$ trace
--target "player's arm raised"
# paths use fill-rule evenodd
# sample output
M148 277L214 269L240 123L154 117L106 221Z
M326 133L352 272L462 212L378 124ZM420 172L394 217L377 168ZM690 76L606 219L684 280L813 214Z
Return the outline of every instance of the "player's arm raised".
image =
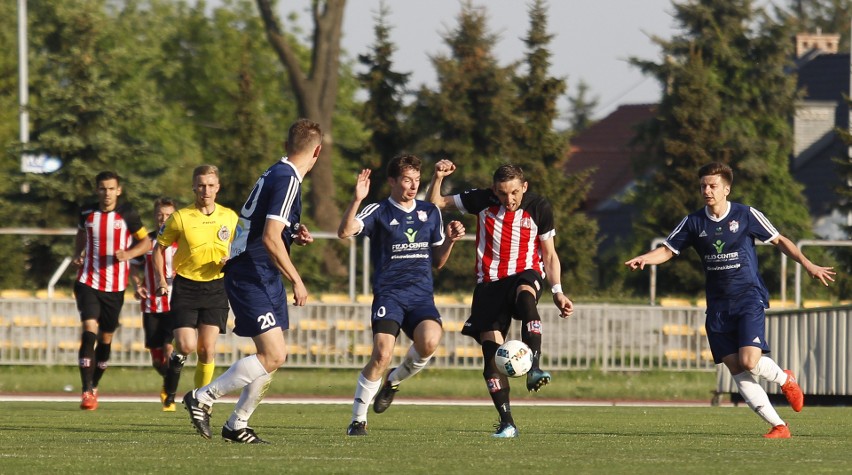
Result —
M343 214L338 230L338 238L345 239L354 235L361 230L361 226L355 217L362 201L367 195L369 191L371 170L363 169L357 177L353 199Z
M447 209L452 210L457 209L452 196L441 196L441 190L443 179L451 174L455 171L456 167L450 160L444 159L436 162L434 172L427 195L428 200L437 206L441 210Z

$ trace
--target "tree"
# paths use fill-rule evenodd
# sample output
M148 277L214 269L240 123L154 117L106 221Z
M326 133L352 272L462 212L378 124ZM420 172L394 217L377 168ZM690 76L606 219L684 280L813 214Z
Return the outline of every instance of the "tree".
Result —
M792 49L790 22L771 20L762 9L754 9L751 0L701 0L674 5L676 18L684 32L668 41L656 39L667 59L660 63L632 59L643 71L656 77L665 87L657 117L642 129L639 142L647 151L637 162L637 176L645 176L634 198L642 217L636 226L638 243L647 243L654 237L666 235L684 215L704 205L696 188L698 167L710 161L722 161L734 167L736 181L730 198L756 207L764 212L784 234L798 239L809 235L810 223L800 186L792 179L788 164L792 143L790 120L794 111L795 77L789 73ZM700 292L702 280L697 264L680 259L661 276L662 285L692 293ZM763 261L768 269L777 269L777 252ZM764 279L777 285L777 272L764 273Z
M585 81L581 80L578 85L576 94L568 98L570 107L569 112L569 131L572 136L586 129L593 124L593 117L595 110L598 106L599 100L597 96L589 97L589 86Z
M286 71L295 95L300 116L309 118L319 123L324 131L323 150L311 174L313 182L309 192L312 215L320 229L328 231L336 229L340 219L340 211L329 190L335 190L332 162L334 139L332 126L338 92L338 78L340 47L345 0L313 0L311 6L311 13L314 25L312 50L306 73L304 62L280 27L281 23L274 12L270 0L256 0L264 23L268 40Z
M451 159L464 170L463 178L467 185L490 186L493 171L500 165L515 158L514 130L519 122L514 115L517 97L512 79L515 75L514 66L500 67L492 50L497 38L488 31L486 10L473 7L470 1L465 1L458 17L458 26L442 38L451 51L449 56L440 55L432 58L438 80L438 91L433 91L423 86L417 94L412 114L413 130L418 132L416 149L429 156Z
M566 138L554 130L554 122L557 117L557 102L566 90L565 79L551 77L549 70L551 54L548 47L554 35L547 33L547 6L544 0L535 0L529 11L530 28L524 41L526 48L525 64L527 73L515 79L519 99L516 114L521 119L515 133L518 152L514 161L522 166L531 183L531 189L547 197L552 205L558 233L557 250L563 264L562 271L570 277L564 281L572 292L586 292L590 290L595 274L594 258L598 244L596 240L597 225L578 210L589 188L588 181L589 173L567 177L552 171L563 169L568 143Z
M360 63L368 69L357 76L368 93L368 97L363 106L362 119L366 128L371 131L370 149L362 155L363 166L373 169L373 183L379 185L373 187L367 200L375 201L386 193L379 191L383 186L387 165L392 158L403 151L408 141L403 121L405 89L411 73L400 73L393 69L392 55L397 47L390 40L391 28L387 21L391 9L382 0L374 28L375 40L370 53L357 56Z

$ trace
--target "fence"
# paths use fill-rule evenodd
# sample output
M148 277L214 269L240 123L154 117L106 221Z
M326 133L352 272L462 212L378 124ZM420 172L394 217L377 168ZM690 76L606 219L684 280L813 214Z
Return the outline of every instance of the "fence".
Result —
M538 308L543 318L543 367L554 370L599 369L604 371L685 370L717 371L717 393L736 393L737 389L727 369L713 364L704 331L704 308L682 307L578 305L572 318L562 320L552 305L544 304ZM849 357L852 338L852 306L773 312L767 313L767 334L773 357L782 367L793 369L804 392L810 395L852 395L852 364ZM12 299L0 299L0 365L76 365L81 325L72 299ZM287 367L361 368L369 358L372 345L370 326L370 305L366 303L317 303L302 307L290 307L291 327L287 334L289 353ZM445 335L432 363L435 367L479 369L483 366L480 348L472 339L461 335L460 330L468 314L468 305L439 305L443 320ZM143 337L139 304L128 300L123 309L122 324L113 341L111 364L115 366L145 366L150 364ZM219 338L216 359L218 365L227 365L256 350L251 339L238 337L230 331ZM402 334L395 350L395 362L399 362L411 342ZM778 393L778 386L763 383L769 393ZM519 338L519 325L514 325L512 338Z
M852 341L852 306L837 307L779 312L767 314L766 331L772 357L781 367L793 370L804 393L809 395L832 396L845 396L852 395L852 363L850 363L850 341ZM717 392L722 393L737 393L738 391L730 373L723 364L717 369ZM780 386L762 381L763 387L770 393L780 393Z
M543 318L543 366L551 370L592 369L631 371L657 369L684 370L713 370L714 366L703 333L704 310L696 307L674 307L579 305L571 319L560 319L554 305L542 304L539 309ZM45 364L76 365L80 334L80 325L74 301L70 299L0 299L0 364L31 365ZM287 365L293 367L362 367L369 358L372 341L370 326L370 305L366 303L313 304L303 307L290 307L291 327L287 334L289 353ZM461 335L460 330L470 310L466 304L439 305L443 320L445 335L432 363L437 367L482 369L481 348L470 338ZM146 366L150 359L144 347L139 303L128 299L122 313L122 327L117 331L112 344L111 366ZM219 339L216 358L217 364L226 365L255 350L252 340L238 337L229 331ZM402 334L395 350L395 360L400 361L410 343ZM513 325L513 338L518 339L519 325Z

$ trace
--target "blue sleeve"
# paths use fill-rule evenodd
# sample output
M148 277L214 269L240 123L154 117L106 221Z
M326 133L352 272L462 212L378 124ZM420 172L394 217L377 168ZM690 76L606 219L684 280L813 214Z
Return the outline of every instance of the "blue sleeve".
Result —
M693 244L694 234L690 231L689 220L689 216L687 216L678 224L665 240L664 244L676 254L679 255L685 249Z

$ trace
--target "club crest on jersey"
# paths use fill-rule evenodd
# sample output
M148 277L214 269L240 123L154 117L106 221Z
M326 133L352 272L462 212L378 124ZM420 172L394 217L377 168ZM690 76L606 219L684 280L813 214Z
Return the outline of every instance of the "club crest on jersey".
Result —
M226 227L228 226L222 225L217 234L217 237L222 241L228 241L231 235L230 230Z
M521 228L526 229L531 229L532 227L532 219L529 217L524 217L523 219L522 217L520 224Z
M729 222L729 229L732 233L736 233L737 232L739 228L739 224L737 221L733 220Z
M426 222L428 217L426 211L422 210L418 210L417 212L417 216L420 221L422 222Z
M120 221L115 221L113 225L114 229L118 230L123 228L123 222L119 220Z

